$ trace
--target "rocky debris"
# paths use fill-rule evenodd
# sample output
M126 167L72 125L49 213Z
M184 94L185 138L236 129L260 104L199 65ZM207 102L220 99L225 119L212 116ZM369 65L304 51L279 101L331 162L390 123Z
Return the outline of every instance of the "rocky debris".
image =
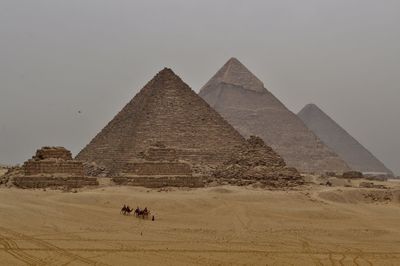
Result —
M388 176L384 175L364 175L364 178L368 180L375 181L382 181L380 182L386 181L388 180Z
M105 167L97 165L95 162L84 162L83 164L84 174L85 176L100 177L110 177L110 174Z
M359 185L360 188L368 188L383 189L388 189L388 187L384 186L385 185L375 184L371 182L361 182Z
M350 179L362 179L364 177L362 173L357 171L346 171L348 172L344 172L341 178Z
M10 187L14 186L13 181L15 177L20 176L24 174L24 171L22 167L18 166L13 166L15 167L8 167L7 171L4 175L0 177L0 186L4 185L2 186Z
M287 167L283 159L272 150L272 148L268 147L260 137L251 136L247 141L247 143L236 152L232 154L228 160L216 168L212 175L222 184L248 185L257 182L262 183L271 187L290 187L304 184L304 180L295 168Z
M219 112L228 122L246 138L252 135L256 135L260 137L279 154L281 155L289 166L294 167L302 172L311 173L322 173L326 171L333 171L341 173L350 169L345 162L341 159L330 149L317 138L296 115L289 110L269 91L265 87L263 83L240 62L235 58L231 58L200 90L199 95L209 103L209 105Z
M336 172L329 171L327 172L326 172L322 175L325 177L337 177L338 176Z
M391 202L393 199L393 194L389 191L371 191L367 193L362 194L365 199L372 201L370 202Z
M323 178L318 179L323 182L320 182L319 185L333 187L351 187L353 186L351 180L349 179L345 179L334 177L327 178L321 177Z

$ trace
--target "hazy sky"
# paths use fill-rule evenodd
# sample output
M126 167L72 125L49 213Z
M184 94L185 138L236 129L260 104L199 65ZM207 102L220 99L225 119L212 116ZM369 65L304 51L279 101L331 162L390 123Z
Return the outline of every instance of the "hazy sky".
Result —
M391 169L400 175L400 0L262 0L258 1L208 0L139 1L129 0L0 0L0 163L21 163L32 156L37 148L46 145L62 145L77 153L163 66L170 67L196 91L232 56L236 57L264 82L267 88L293 111L297 113L305 104L312 102L318 105L385 163Z

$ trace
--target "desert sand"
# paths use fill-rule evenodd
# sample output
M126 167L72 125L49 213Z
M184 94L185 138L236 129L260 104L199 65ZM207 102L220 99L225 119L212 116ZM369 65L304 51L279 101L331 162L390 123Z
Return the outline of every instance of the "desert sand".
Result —
M383 190L309 185L294 191L272 191L247 187L224 186L194 189L169 189L161 190L136 187L104 186L93 189L82 189L75 193L56 190L24 190L13 188L0 188L0 265L193 265L197 264L208 265L400 265L400 183L390 182L392 190ZM120 208L125 202L131 206L149 207L157 220L153 221L119 214ZM376 195L376 201L369 198L367 194ZM391 194L391 200L385 199L385 193Z

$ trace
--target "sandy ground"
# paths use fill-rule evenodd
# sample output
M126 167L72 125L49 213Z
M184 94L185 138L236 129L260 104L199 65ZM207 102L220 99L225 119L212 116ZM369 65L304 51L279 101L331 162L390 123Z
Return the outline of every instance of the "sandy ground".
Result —
M49 190L45 191L0 188L0 265L191 265L195 264L210 265L400 265L400 183L392 183L391 200L373 201L366 197L366 193L385 193L376 190L314 186L295 191L270 191L250 188L229 186L188 190L159 191L142 188L112 186L80 191L76 193ZM133 216L121 216L119 211L123 203L128 203L131 207L148 206L156 216L156 221L138 219Z

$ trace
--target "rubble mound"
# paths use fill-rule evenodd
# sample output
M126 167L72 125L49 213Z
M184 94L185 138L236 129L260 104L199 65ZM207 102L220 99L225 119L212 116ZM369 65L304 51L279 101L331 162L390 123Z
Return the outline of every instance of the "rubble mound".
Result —
M268 146L264 142L260 137L251 136L243 147L239 148L226 162L217 167L213 174L214 178L227 181L232 184L246 185L258 182L273 187L290 187L304 184L304 180L296 169L291 167L287 167L285 161Z
M14 177L20 176L24 174L22 167L18 166L14 166L12 167L8 167L5 173L5 174L0 177L0 186L5 185L6 187L10 187L14 185L12 181L13 181Z
M359 185L360 188L368 188L383 189L387 189L389 188L384 185L379 184L375 184L372 182L361 182Z
M391 202L397 204L400 202L400 190L396 189L388 189L366 188L361 189L356 189L338 190L324 191L319 193L319 197L323 200L340 203L354 204L363 203L389 203Z
M105 167L97 165L95 162L84 162L83 165L84 174L85 176L100 177L109 177L110 175L110 174Z

